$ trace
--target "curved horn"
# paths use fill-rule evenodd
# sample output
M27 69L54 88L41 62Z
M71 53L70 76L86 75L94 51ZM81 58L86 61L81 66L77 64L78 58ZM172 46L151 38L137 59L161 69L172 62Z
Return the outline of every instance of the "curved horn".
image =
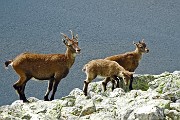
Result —
M76 41L78 41L78 34L76 34L75 39L76 37Z
M73 39L74 39L74 35L72 31L73 30L68 30L71 32L72 38Z
M66 34L63 33L59 33L64 36Z
M67 38L69 37L65 34L63 33L59 33L65 37L63 38Z

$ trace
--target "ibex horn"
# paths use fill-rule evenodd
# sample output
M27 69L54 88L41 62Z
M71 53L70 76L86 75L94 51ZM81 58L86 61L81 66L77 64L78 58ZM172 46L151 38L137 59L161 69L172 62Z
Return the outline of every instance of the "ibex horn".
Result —
M142 43L144 43L144 39L142 39Z
M66 34L62 33L60 34L62 35L66 38L68 38L68 36Z
M74 35L72 31L73 30L68 30L71 32L72 38L73 39L74 39Z

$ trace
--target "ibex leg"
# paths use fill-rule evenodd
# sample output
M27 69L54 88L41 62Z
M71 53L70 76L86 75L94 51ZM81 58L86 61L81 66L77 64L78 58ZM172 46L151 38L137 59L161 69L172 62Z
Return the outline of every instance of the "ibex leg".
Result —
M108 90L106 88L107 84L111 79L112 78L108 77L104 79L102 83L104 91Z
M14 88L17 92L19 96L20 100L23 100L23 102L28 102L28 101L25 96L24 91L27 80L26 77L21 77L13 86Z
M55 93L57 90L58 85L60 81L61 80L57 80L55 79L53 83L53 90L50 100L54 100Z
M51 92L53 85L53 83L54 79L51 79L50 81L49 79L47 91L44 97L44 101L49 101L48 97L50 92Z
M130 80L129 89L129 90L133 90L132 84L133 82L133 75L132 75Z

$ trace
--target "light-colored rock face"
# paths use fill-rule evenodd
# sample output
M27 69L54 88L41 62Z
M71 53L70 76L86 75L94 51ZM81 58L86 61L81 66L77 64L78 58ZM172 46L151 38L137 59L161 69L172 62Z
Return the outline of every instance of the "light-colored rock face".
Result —
M75 120L157 120L165 120L163 119L172 120L179 120L180 118L180 72L177 71L171 74L166 72L160 75L139 75L135 77L134 85L136 90L128 91L121 88L116 88L112 93L111 88L111 84L108 85L108 90L105 92L103 92L101 82L93 82L89 84L88 95L89 96L85 97L82 90L78 88L73 89L68 96L62 98L51 101L52 102L39 100L33 97L29 98L30 103L23 103L22 101L18 100L14 102L10 105L0 106L0 119L6 120L38 120ZM139 90L142 88L144 83L146 91Z

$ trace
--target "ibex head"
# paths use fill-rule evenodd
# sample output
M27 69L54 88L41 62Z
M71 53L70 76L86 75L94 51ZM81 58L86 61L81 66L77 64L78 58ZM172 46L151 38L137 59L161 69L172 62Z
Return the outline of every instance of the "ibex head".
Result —
M69 38L66 34L62 33L60 34L62 34L64 38L62 40L65 45L74 53L75 53L79 54L81 50L78 45L78 35L77 33L75 37L73 33L70 29L70 31L72 36L72 38Z
M139 52L144 53L148 53L149 51L149 49L147 47L145 41L144 43L144 38L143 40L138 42L138 43L133 42L133 43L136 47L136 50L137 48Z
M124 71L122 72L121 73L123 77L123 80L126 86L127 85L129 84L129 79L130 81L131 77L135 72Z

